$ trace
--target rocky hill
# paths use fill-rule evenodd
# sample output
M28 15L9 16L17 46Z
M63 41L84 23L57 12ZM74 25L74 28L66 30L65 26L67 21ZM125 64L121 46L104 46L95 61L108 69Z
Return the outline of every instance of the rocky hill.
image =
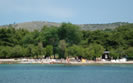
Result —
M0 26L0 29L2 27L6 27L11 26L17 29L22 28L32 31L36 29L39 30L44 26L59 26L62 24L60 23L51 22L41 21L35 21L31 22L26 22L22 23L12 24ZM121 25L129 24L126 22L116 22L114 23L100 24L74 24L80 26L82 30L95 30L99 29L100 30L109 29L113 29Z

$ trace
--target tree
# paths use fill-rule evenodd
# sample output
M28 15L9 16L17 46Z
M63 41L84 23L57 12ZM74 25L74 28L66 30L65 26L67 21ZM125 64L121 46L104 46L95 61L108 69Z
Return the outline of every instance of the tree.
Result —
M114 30L116 33L119 33L119 34L117 34L119 37L116 37L117 39L119 39L118 42L121 43L122 46L124 46L126 49L127 47L133 46L133 24L127 24L127 25L123 25L118 27ZM120 38L121 38L121 39ZM122 43L121 43L122 42Z
M131 59L133 59L133 47L129 47L126 51L127 58L130 60Z
M25 35L22 40L22 44L25 45L31 44L38 45L39 41L40 41L39 37L40 33L36 30L34 32L30 32Z
M57 28L55 27L48 27L44 26L41 31L40 34L40 39L43 43L44 46L49 45L51 45L56 46L58 42L59 38L58 37Z
M82 34L80 28L77 26L70 23L64 23L59 27L58 31L58 35L60 40L64 40L71 45L74 44L79 44L82 38Z
M67 45L65 40L60 40L59 43L58 47L59 49L59 58L64 58L65 57L65 53Z
M27 53L25 57L36 57L38 55L38 51L37 46L33 45L34 44L29 44L29 46L28 44L26 48L27 52Z
M25 36L25 35L29 34L29 31L24 29L23 29L19 28L21 29L16 29L16 33L15 34L14 32L16 41L15 46L16 44L19 45L23 45L23 42L22 41Z
M43 48L43 46L41 42L39 44L38 42L37 50L37 54L38 52L37 57L38 59L38 56L42 57L46 55L46 50L47 49Z
M119 58L119 54L116 49L111 49L110 52L110 56L114 59L118 59Z
M58 32L57 27L51 26L52 27L48 27L44 26L41 31L40 34L40 39L43 44L44 47L48 45L52 45L53 47L53 51L54 57L57 52L58 40L59 42Z
M46 48L46 57L49 57L53 55L53 46L51 45L47 45Z
M83 57L87 59L92 60L94 56L91 54L94 54L94 50L90 50L88 46L87 48L84 48L84 56Z
M88 48L88 50L90 54L91 57L92 55L94 59L97 58L101 57L104 51L103 45L102 47L100 44L98 44L92 43L94 44L90 44Z
M84 48L80 46L76 45L75 45L68 47L66 53L67 51L66 56L71 57L84 57Z
M14 34L15 36L14 32L15 34L15 29L11 27L12 28L1 28L0 31L0 45L7 46L14 46L15 41Z
M16 46L12 48L11 53L11 57L15 58L19 58L24 56L23 49L24 51L23 47L19 46L21 45L16 45Z
M88 40L88 44L94 43L99 44L103 46L104 46L104 48L108 49L110 45L108 44L110 44L109 40L110 42L111 32L107 32L100 30L94 30L96 31L91 31L93 32L89 33L88 39L87 37Z
M0 49L0 56L1 54L0 58L17 58L24 57L25 53L25 49L19 45L17 45L13 47L5 46L6 47L1 46Z
M0 46L0 58L10 58L10 56L11 54L10 55L11 51L10 53L11 47L7 46Z
M4 28L4 27L0 29L0 45L7 46L11 46L20 45L21 43L21 39L26 35L24 34L28 33L28 31L21 29L16 29L12 27Z
M114 59L118 59L121 58L125 56L125 51L123 47L120 47L116 49L112 49L110 50L110 54Z
M114 33L110 39L112 41L110 43L113 43L111 44L112 46L112 47L116 49L123 46L124 48L125 46L125 40L123 38L123 34L122 34L119 32L114 32Z

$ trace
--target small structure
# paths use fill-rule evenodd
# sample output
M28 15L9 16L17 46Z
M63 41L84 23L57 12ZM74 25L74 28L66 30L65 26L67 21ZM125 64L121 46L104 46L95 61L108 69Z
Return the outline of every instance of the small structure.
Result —
M102 59L109 60L110 60L109 52L110 53L109 51L104 51L103 56L102 54Z

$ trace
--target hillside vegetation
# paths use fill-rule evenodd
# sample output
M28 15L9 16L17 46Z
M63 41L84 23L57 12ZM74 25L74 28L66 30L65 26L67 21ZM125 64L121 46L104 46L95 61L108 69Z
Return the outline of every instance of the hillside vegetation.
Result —
M44 27L40 30L29 31L25 29L20 29L22 28L17 29L11 26L10 26L7 28L0 28L0 58L20 58L22 57L35 58L52 57L57 58L76 57L81 57L92 60L93 58L93 60L97 58L102 56L103 52L106 50L110 51L110 56L115 59L125 57L123 56L127 56L130 60L131 59L133 58L133 24L122 25L114 29L96 30L80 30L82 29L78 26L74 25L70 23L64 23L59 26L42 26Z

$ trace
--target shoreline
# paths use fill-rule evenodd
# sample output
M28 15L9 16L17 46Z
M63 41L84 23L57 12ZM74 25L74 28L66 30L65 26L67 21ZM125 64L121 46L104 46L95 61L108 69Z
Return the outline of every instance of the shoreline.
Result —
M78 65L82 65L97 64L133 64L133 61L118 62L104 61L96 61L88 60L85 62L70 61L68 63L66 60L56 59L0 59L0 64L63 64Z

